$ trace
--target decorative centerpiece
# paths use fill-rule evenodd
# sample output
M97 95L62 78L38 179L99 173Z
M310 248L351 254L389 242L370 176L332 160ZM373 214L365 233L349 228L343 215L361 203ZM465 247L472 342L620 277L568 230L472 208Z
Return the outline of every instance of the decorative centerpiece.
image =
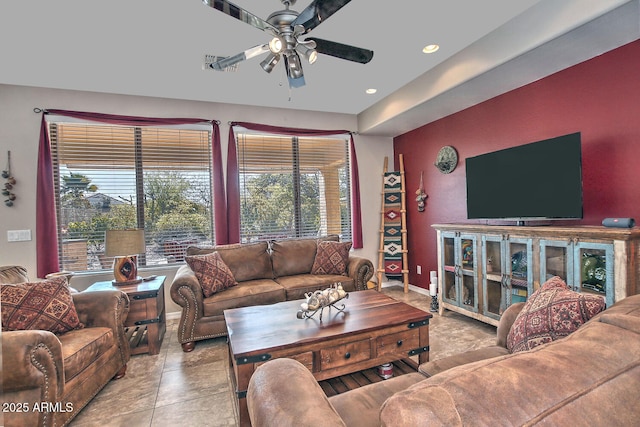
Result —
M322 290L318 290L312 293L305 293L306 301L301 304L301 309L297 313L297 318L301 319L306 318L312 318L319 310L320 314L319 320L322 321L322 316L324 308L328 307L332 307L342 312L346 307L344 303L336 305L337 302L348 298L348 294L342 287L341 283L335 283L332 287Z

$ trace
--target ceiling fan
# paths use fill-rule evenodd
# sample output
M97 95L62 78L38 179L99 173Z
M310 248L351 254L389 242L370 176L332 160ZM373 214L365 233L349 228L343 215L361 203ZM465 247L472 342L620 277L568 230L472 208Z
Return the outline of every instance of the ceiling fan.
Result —
M280 0L285 6L284 10L274 12L265 20L258 17L230 2L225 0L203 0L203 3L219 11L272 35L272 40L267 43L250 48L236 55L219 59L208 66L215 70L223 70L245 60L267 53L266 57L260 64L265 71L270 73L283 57L290 87L300 87L305 85L301 56L311 64L315 62L318 54L323 54L346 60L364 64L368 63L373 58L373 51L318 38L312 38L300 39L347 4L351 0L313 0L309 6L300 13L289 8L295 4L296 0Z

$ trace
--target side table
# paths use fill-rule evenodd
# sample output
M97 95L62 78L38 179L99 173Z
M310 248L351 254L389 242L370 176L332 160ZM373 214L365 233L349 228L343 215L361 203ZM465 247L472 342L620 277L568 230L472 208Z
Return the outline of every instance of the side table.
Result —
M150 276L152 277L137 284L119 286L113 285L112 281L96 282L83 292L88 292L106 290L118 290L126 293L130 300L130 308L128 316L125 322L125 333L128 338L132 355L146 353L153 355L158 354L166 331L166 320L164 294L164 283L167 276Z

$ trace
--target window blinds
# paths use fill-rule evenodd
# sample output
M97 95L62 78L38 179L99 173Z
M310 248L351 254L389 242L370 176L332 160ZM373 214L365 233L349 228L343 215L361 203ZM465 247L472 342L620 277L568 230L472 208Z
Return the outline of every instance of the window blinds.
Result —
M236 133L238 162L240 175L241 220L241 242L278 238L319 236L329 234L339 234L346 240L351 240L349 152L348 137L341 135L326 137L296 137L268 134L240 129Z
M140 263L149 265L183 261L186 245L213 241L211 174L211 131L204 126L147 127L118 126L98 124L52 122L49 126L56 186L61 268L74 271L110 268L111 260L103 257L105 229L144 228L148 251L140 259Z

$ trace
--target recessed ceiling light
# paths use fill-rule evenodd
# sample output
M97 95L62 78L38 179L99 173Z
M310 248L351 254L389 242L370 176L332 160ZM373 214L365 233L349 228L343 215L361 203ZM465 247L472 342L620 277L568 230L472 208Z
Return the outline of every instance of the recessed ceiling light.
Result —
M374 88L370 88L365 91L367 95L368 94L375 94L377 91L378 90Z
M422 49L423 53L433 53L439 50L439 45L435 44L431 44L426 46Z

